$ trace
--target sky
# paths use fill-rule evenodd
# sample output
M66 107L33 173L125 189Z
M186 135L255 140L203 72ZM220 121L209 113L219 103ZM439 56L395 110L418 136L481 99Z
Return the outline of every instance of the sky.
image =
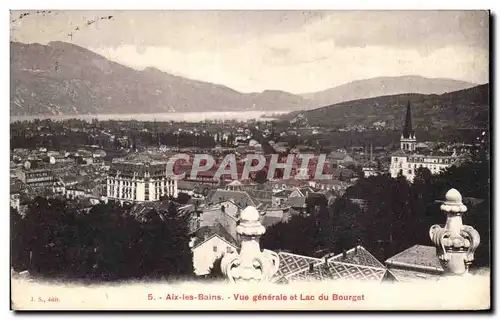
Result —
M356 80L385 76L418 75L433 78L449 78L481 84L489 81L489 17L487 11L53 11L43 14L33 12L19 20L19 15L27 11L11 11L11 41L46 44L51 41L65 41L87 48L109 59L140 70L151 66L166 72L185 77L224 85L242 92L259 92L265 90L281 90L293 93L315 92ZM87 25L87 21L109 16L113 17Z

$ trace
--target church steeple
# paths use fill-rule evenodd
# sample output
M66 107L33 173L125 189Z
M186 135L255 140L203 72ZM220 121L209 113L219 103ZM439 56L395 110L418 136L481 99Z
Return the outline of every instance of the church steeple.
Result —
M401 137L401 149L404 150L412 152L415 151L416 145L416 137L412 127L411 108L410 102L408 101L406 113L405 123L403 129Z
M403 130L403 138L404 138L408 139L413 137L415 135L412 128L412 127L411 106L409 101L408 100L407 106L405 124Z

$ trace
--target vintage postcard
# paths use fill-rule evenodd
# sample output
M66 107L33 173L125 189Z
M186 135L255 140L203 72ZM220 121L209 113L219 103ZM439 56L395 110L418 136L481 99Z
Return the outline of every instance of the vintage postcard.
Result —
M48 10L10 11L10 230L11 310L487 310L491 309L490 141L490 11L382 11L232 10L94 11Z

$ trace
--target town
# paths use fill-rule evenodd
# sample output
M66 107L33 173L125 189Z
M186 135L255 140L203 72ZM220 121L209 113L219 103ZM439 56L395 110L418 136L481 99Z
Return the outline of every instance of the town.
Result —
M370 200L358 194L368 191L362 185L372 181L374 187L381 187L379 179L402 179L411 184L418 179L426 180L462 166L488 161L488 134L481 130L473 142L419 142L412 124L412 112L410 103L400 109L405 111L399 141L384 145L366 144L362 146L342 145L342 141L332 141L331 145L310 144L315 135L326 132L329 128L311 127L301 115L295 118L293 130L279 119L242 121L210 121L196 123L78 120L74 119L63 121L40 120L11 123L11 209L20 217L26 217L43 198L50 207L52 200L85 216L96 210L113 210L102 206L117 205L124 213L142 222L148 222L153 211L165 221L164 214L176 214L185 218L187 226L185 235L192 253L192 271L196 277L210 277L224 253L237 253L241 241L237 229L244 209L251 205L258 210L261 223L268 231L262 242L269 246L284 250L293 248L296 253L333 257L330 232L324 232L324 227L338 230L336 237L343 234L334 247L346 258L346 250L353 246L356 256L362 238L369 238L349 221L342 216L353 210L366 212ZM315 219L316 230L322 231L320 243L307 248L288 243L279 232L273 236L273 226L286 232L304 232L305 219ZM376 245L365 245L376 251L374 260L389 258L388 254L396 253L391 229L389 241L374 240ZM19 258L24 266L34 264L31 249ZM333 223L328 212L342 205L342 211ZM233 174L223 171L227 164L226 157L234 159ZM275 168L268 175L272 159L285 168ZM311 257L302 262L306 268L319 258ZM467 198L472 204L481 203L485 199ZM260 158L264 160L260 166L251 161ZM325 174L321 179L314 174L320 171ZM375 263L375 268L385 268L383 264ZM99 267L94 260L92 271ZM386 133L378 127L376 133Z
M10 10L10 178L10 247L11 309L32 310L39 308L124 310L225 309L340 309L344 310L491 309L491 193L492 143L489 10L346 11L322 10L66 10ZM459 294L455 288L466 288L467 294Z
M276 206L285 203L294 188L306 188L298 193L304 198L307 187L311 193L320 191L330 202L340 195L359 178L388 173L394 178L401 174L412 181L418 167L427 168L434 174L472 158L487 144L485 132L479 133L474 143L452 143L418 142L411 126L411 109L409 103L406 112L406 121L399 145L374 146L368 143L363 146L311 146L304 143L313 138L309 135L301 134L273 121L225 122L189 123L123 122L117 121L101 122L94 120L90 123L74 119L65 121L37 120L33 122L17 122L12 124L11 149L11 200L14 208L21 212L26 209L26 204L36 196L59 196L80 201L83 206L110 200L124 202L157 201L164 197L190 197L200 204L206 201L211 190L224 189L243 189L255 197L255 192L259 190L257 198L264 204ZM283 170L278 169L271 177L267 177L270 157L277 154L277 163L286 162L289 155L298 155L290 166L289 177L283 177ZM318 158L309 159L307 170L298 157L305 155L315 155L326 154L326 162L320 164L331 179L314 179ZM266 159L265 175L244 173L248 154L257 159ZM191 168L196 154L206 154L214 162L208 170L192 173ZM144 180L138 187L136 179L144 178L146 164L158 174L155 185L148 186L152 192L146 196ZM226 167L219 167L226 157L234 155L237 162L236 175L219 173ZM180 154L187 158L174 164L174 171L182 173L183 179L173 179L173 174L167 174L166 166L169 159L174 158ZM304 121L294 129L312 132L310 127ZM291 209L301 211L303 204ZM318 133L328 128L314 128ZM304 177L299 177L300 171L305 169ZM300 204L300 199L288 202ZM298 141L290 141L289 136Z

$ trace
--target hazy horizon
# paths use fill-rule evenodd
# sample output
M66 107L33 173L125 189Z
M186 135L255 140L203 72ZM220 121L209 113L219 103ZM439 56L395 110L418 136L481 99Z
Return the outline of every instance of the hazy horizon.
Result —
M480 84L488 83L489 77L489 17L487 11L190 11L55 11L42 15L33 11L19 20L20 14L28 11L11 11L11 41L46 44L52 41L62 41L81 46L121 64L140 70L149 66L174 75L226 86L241 92L260 92L266 90L279 90L297 94L320 91L354 81L379 77L418 76L429 78L444 78ZM111 19L99 19L112 15Z

